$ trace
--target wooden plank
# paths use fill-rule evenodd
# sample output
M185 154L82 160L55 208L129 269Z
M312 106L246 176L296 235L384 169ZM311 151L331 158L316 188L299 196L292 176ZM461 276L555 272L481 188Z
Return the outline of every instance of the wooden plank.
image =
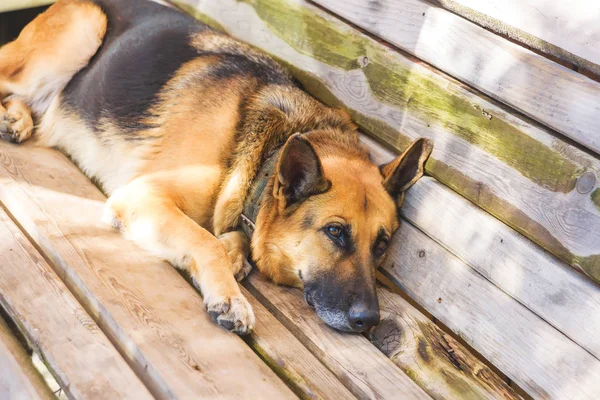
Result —
M543 0L436 0L446 8L486 28L507 36L516 41L575 66L580 71L590 72L600 77L600 30L598 22L600 18L600 2L587 0L576 0L572 2L558 2Z
M356 398L309 350L258 301L243 287L242 292L249 300L255 313L256 319L255 329L245 340L278 375L303 399L324 399L339 400Z
M435 399L516 399L520 398L502 379L475 357L463 346L437 326L400 296L380 287L378 294L382 315L382 322L370 331L367 338Z
M72 399L152 399L151 395L110 342L68 290L64 284L3 210L0 211L0 303L34 348L44 359L61 385Z
M584 277L515 231L432 178L424 177L407 192L402 209L403 216L421 230L444 246L505 292L517 300L595 356L600 359L600 308L600 287ZM362 141L369 149L374 160L379 163L385 163L396 157L394 153L383 148L371 139L363 136Z
M160 398L296 398L287 387L240 338L219 328L206 313L201 299L190 285L168 264L148 255L100 222L105 197L66 157L56 151L27 145L19 146L0 143L0 200L57 268L57 272L110 338L154 395Z
M31 357L26 350L12 333L4 320L0 317L0 398L4 399L19 400L50 400L55 398L52 392L45 383L41 375L35 368L32 362Z
M258 274L251 274L243 285L272 313L346 385L354 395L360 398L381 399L392 399L400 397L410 399L421 399L430 398L421 388L399 369L383 354L373 346L364 336L340 332L326 326L305 302L300 291L277 286L268 282Z
M416 137L424 136L434 140L435 148L426 168L431 175L595 280L600 282L600 189L596 180L600 170L599 159L562 140L546 130L518 116L448 77L441 75L371 39L317 8L299 0L258 0L251 2L186 0L188 8L197 7L196 17L268 52L289 66L308 91L328 104L342 106L348 110L365 131L399 151Z
M399 232L394 236L389 254L383 264L382 272L412 298L425 308L534 398L575 399L596 399L600 389L600 361L491 283L463 262L454 256L408 222L404 220Z
M536 54L446 10L422 0L381 0L374 6L361 0L315 0L322 6L443 71L558 131L600 154L600 121L595 117L600 109L600 83L588 78Z

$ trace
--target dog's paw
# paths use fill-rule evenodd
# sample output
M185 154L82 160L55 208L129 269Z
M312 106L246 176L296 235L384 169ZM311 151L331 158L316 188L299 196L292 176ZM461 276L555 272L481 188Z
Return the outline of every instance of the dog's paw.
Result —
M232 231L219 236L219 239L224 246L231 262L233 274L238 282L241 281L248 276L252 269L252 265L247 260L249 249L248 239L244 233L240 231Z
M241 295L228 298L217 298L206 303L206 309L214 321L224 328L240 335L245 335L251 332L255 324L255 317L251 306L247 300Z
M243 253L234 249L230 251L228 249L228 254L232 264L232 271L237 281L240 282L249 275L252 269L252 265L247 261L247 259Z
M15 143L21 143L30 137L33 131L34 125L31 116L27 113L22 113L17 111L15 112L6 112L2 115L0 113L0 137L5 140Z

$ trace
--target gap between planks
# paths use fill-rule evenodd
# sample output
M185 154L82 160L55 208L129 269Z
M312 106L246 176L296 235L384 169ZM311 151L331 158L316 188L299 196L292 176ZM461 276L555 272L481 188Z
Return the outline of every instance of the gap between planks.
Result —
M31 357L0 315L0 372L0 398L4 399L19 400L54 400L55 396L45 382L42 376L33 365Z
M518 0L501 1L493 0L436 0L445 8L496 33L504 35L549 57L555 58L575 68L580 73L591 75L595 80L600 80L600 33L597 22L600 18L600 7L587 0L578 0L569 3L540 0L528 0L524 3Z

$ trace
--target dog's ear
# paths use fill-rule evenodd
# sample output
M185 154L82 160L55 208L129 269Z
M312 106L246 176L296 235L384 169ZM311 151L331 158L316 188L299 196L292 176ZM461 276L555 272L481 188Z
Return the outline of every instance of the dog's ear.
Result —
M390 162L379 167L383 178L383 184L385 188L396 201L399 206L404 198L404 192L410 188L424 173L424 165L433 149L433 142L425 138L419 138L409 145L409 147L399 156Z
M294 204L299 203L314 195L323 193L329 190L331 184L324 176L323 169L319 158L310 142L300 134L296 133L289 138L283 148L276 167L276 177L274 185L274 195L280 202L282 209Z

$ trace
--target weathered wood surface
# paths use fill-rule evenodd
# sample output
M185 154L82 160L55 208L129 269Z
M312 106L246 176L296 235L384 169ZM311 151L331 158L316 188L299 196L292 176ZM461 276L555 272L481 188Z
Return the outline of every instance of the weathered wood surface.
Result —
M101 330L80 305L60 279L24 235L10 219L4 211L0 210L0 304L17 325L33 348L43 357L60 384L72 399L151 399L152 397L145 387Z
M258 274L254 273L246 279L244 286L272 313L345 384L353 394L360 398L381 399L393 399L399 397L409 399L423 399L430 398L423 390L368 341L364 336L339 332L325 325L311 308L306 304L300 291L277 286L267 281Z
M433 5L424 0L381 0L376 5L360 0L315 0L322 6L475 88L562 133L600 154L600 122L596 116L600 110L600 83L585 77L550 60L536 54L442 8ZM517 8L528 8L523 4Z
M0 399L21 400L50 400L55 398L52 392L45 383L42 376L35 368L32 362L31 357L26 350L10 330L5 321L0 317Z
M587 279L515 231L432 178L423 176L407 193L402 209L403 216L413 224L452 252L493 283L594 355L600 359L600 286ZM369 149L374 160L379 163L388 162L397 155L385 149L373 140L363 136L362 141Z
M516 41L575 66L581 71L589 71L600 77L600 3L594 0L578 0L567 2L540 0L435 0L448 9L495 32L505 35Z
M435 149L426 167L429 173L464 196L594 279L600 282L600 190L596 181L600 170L600 161L557 137L542 128L508 112L494 102L474 93L460 83L432 71L423 65L394 52L324 12L300 0L210 1L185 0L188 11L197 8L196 17L268 52L289 66L308 91L330 105L341 105L348 109L364 130L398 150L402 150L413 138L424 136L435 140Z
M295 398L292 392L240 338L219 328L205 312L201 297L170 265L148 255L100 222L105 197L66 157L54 150L0 143L0 200L53 264L69 288L86 308L155 396L161 398ZM40 312L47 312L45 305L39 306Z
M443 331L400 296L380 287L378 293L382 315L382 322L368 333L368 337L372 342L377 347L431 395L435 399L514 399L519 397L505 382L448 334Z
M249 300L252 305L256 318L256 325L252 334L244 339L260 356L290 387L301 399L324 399L339 400L356 398L310 351L257 300L246 290L242 287L242 292Z
M454 256L408 222L404 220L401 228L393 238L390 250L381 271L412 298L434 315L437 319L462 338L478 352L534 398L575 399L596 399L600 389L600 361L525 307L517 302L459 259Z

